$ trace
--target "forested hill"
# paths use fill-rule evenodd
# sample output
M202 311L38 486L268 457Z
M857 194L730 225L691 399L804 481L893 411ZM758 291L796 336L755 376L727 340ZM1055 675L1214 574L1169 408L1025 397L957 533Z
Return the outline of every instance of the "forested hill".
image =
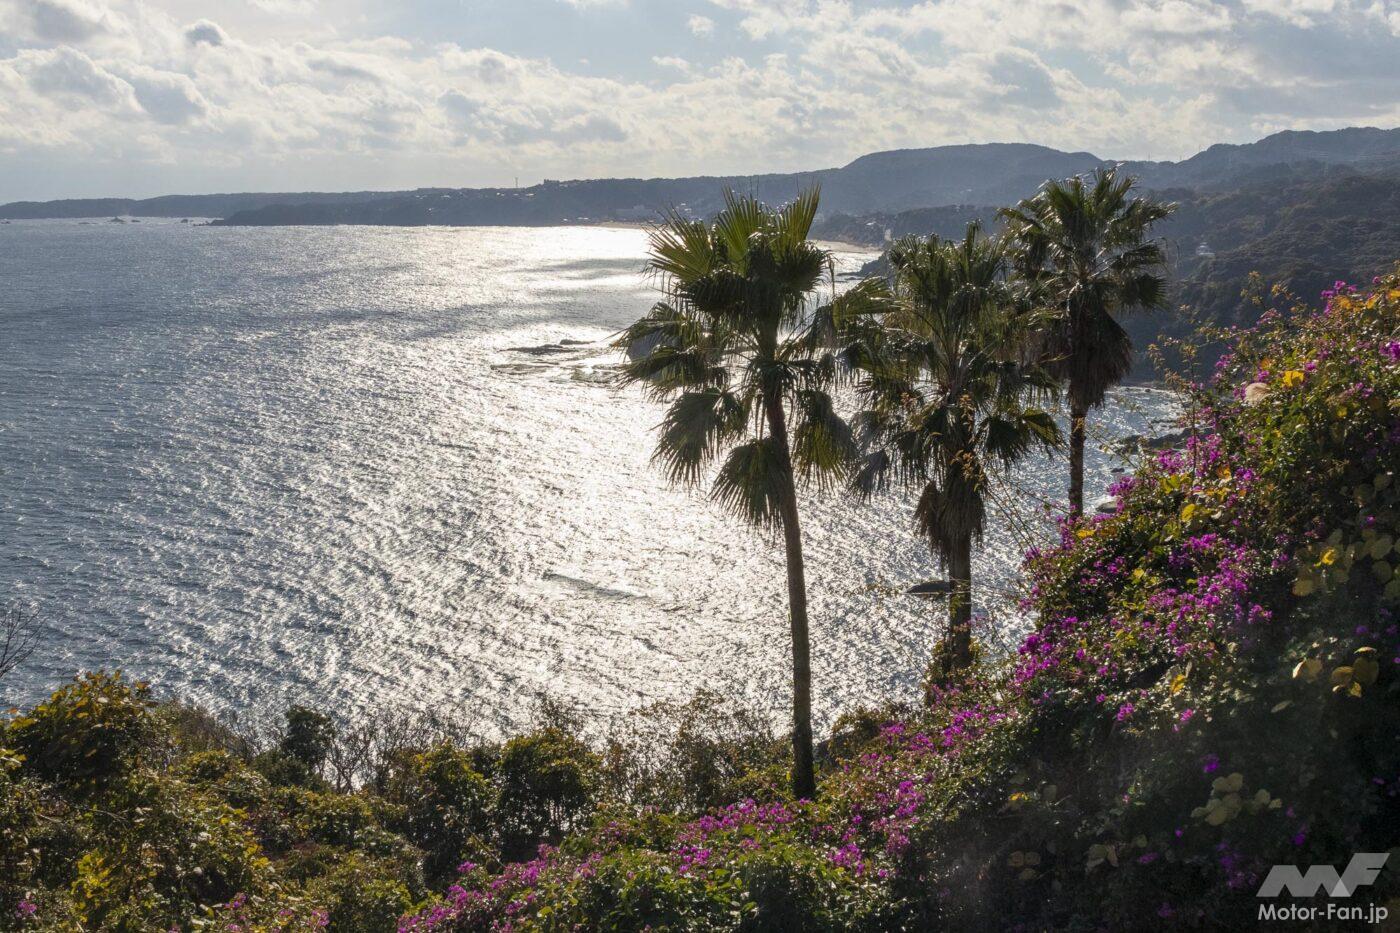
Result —
M1232 190L1204 191L1167 187L1154 193L1177 203L1177 212L1157 229L1169 247L1176 303L1191 306L1204 319L1219 323L1246 324L1251 313L1241 303L1240 294L1251 272L1258 272L1267 284L1283 284L1299 295L1314 297L1338 278L1363 282L1391 270L1400 249L1400 165L1369 172L1370 165L1321 165L1314 163L1285 172L1272 166L1250 183ZM918 209L891 214L826 216L816 232L821 236L877 246L889 237L934 233L945 237L958 236L970 220L981 221L990 231L997 228L997 206L985 205ZM1158 316L1129 324L1140 344L1189 326L1184 320Z
M677 207L702 216L717 210L725 187L751 193L766 201L780 202L817 183L823 187L823 213L854 215L962 205L1006 204L1033 192L1046 178L1060 178L1114 163L1099 156L1027 144L995 143L880 152L861 157L843 167L799 173L669 179L618 179L551 181L523 189L430 188L390 192L179 195L142 200L106 199L14 203L0 206L0 219L97 216L215 217L237 225L329 224L448 225L529 225L651 219L667 208ZM1125 167L1153 187L1189 187L1195 190L1220 190L1263 179L1313 175L1328 167L1400 165L1400 129L1358 128L1320 133L1286 132L1246 145L1216 145L1182 162L1129 162Z
M533 225L654 219L672 206L700 216L718 211L725 189L749 192L768 202L785 202L812 185L822 186L824 210L856 212L953 203L980 203L1011 199L1033 190L1045 179L1086 171L1108 163L1088 153L1064 153L1047 147L1021 144L985 144L877 153L862 157L842 168L799 173L664 179L616 179L552 181L521 189L423 189L395 192L173 196L138 201L111 199L16 203L0 206L0 218L85 217L108 216L215 217L230 225L312 225L341 224L416 225Z
M1126 162L1123 167L1149 185L1158 188L1181 187L1199 190L1218 190L1271 179L1280 180L1299 174L1314 175L1324 166L1351 166L1367 172L1400 167L1400 129L1348 128L1329 132L1287 131L1274 134L1255 143L1242 145L1217 144L1181 162Z
M1249 272L1259 272L1267 283L1283 283L1298 294L1312 298L1339 278L1352 282L1366 282L1393 269L1396 255L1400 255L1400 170L1374 174L1347 173L1282 185L1257 185L1235 191L1187 198L1163 232L1174 245L1180 301L1197 308L1209 319L1223 323L1246 324L1238 298ZM1213 256L1201 256L1195 251L1205 242Z

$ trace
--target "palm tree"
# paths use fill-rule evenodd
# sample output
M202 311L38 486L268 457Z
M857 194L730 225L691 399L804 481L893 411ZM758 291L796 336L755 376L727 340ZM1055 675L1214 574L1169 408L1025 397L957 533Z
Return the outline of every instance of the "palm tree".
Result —
M1081 177L1047 183L1036 195L1000 213L1015 247L1016 270L1035 286L1046 305L1058 312L1041 334L1041 348L1047 368L1067 385L1070 414L1070 512L1077 517L1083 513L1083 477L1086 418L1090 409L1101 405L1108 390L1122 380L1131 368L1133 350L1131 339L1116 318L1120 313L1166 306L1165 258L1160 244L1147 238L1153 225L1167 217L1176 206L1133 195L1135 180L1111 170L1098 170L1089 181Z
M712 496L748 523L781 532L785 546L792 657L793 753L792 788L795 797L813 799L816 792L812 742L810 642L802 542L796 488L798 480L817 482L841 476L855 450L849 428L837 414L827 390L836 375L835 358L813 336L809 299L832 266L829 254L807 240L820 195L813 189L782 209L772 209L751 198L726 193L726 206L711 224L672 214L650 234L650 266L667 298L624 332L616 344L628 351L625 380L647 384L657 398L669 400L655 454L673 482L698 485L710 475L709 466L724 456L712 483Z
M1006 276L1006 258L1000 244L983 236L978 225L972 223L961 241L911 237L898 241L889 252L893 287L889 302L837 310L845 345L842 358L857 373L864 409L856 419L859 438L867 452L850 478L854 489L867 496L894 483L920 490L915 512L916 525L935 556L947 567L951 584L948 636L941 655L945 674L971 665L972 549L984 529L989 481L993 472L1003 473L1034 448L1056 446L1060 436L1052 414L1031 404L1035 395L1053 390L1053 381L1036 367L1019 361L1029 320Z

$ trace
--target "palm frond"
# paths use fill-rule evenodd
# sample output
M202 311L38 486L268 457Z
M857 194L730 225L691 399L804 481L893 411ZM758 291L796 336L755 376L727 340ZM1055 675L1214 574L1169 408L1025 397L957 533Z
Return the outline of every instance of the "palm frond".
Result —
M687 219L672 210L662 223L652 228L649 234L649 254L648 269L671 283L682 283L692 282L711 273L721 260L709 227L703 221Z
M1059 431L1054 419L1044 412L1031 410L991 415L984 420L982 447L990 461L995 461L1005 472L1037 447L1048 449L1058 443Z
M652 459L664 465L670 482L692 486L702 480L705 467L712 461L723 444L743 434L749 415L748 405L736 394L726 389L711 388L684 392L671 404L662 421L658 443Z
M796 394L792 435L792 451L794 463L803 481L820 485L841 478L848 470L857 453L851 427L837 413L832 399L826 392L815 390L802 390Z
M960 468L948 471L942 482L929 482L923 488L915 507L915 523L919 534L930 542L931 550L946 562L956 543L964 538L979 540L985 525L985 504L982 491L985 479L976 460L970 460Z
M781 521L781 504L785 486L783 473L787 466L778 443L769 436L749 441L733 448L719 470L712 489L712 497L732 513L752 525L768 528L777 528Z
M728 380L728 371L709 349L702 347L676 347L661 345L640 358L628 361L622 368L622 380L624 384L645 383L656 397L664 398L683 389L725 385Z
M886 491L890 485L890 475L892 471L892 458L888 449L880 448L867 453L858 460L850 472L848 482L849 488L866 500L877 493Z
M614 348L623 349L631 359L637 359L650 353L659 346L682 347L696 345L702 338L702 324L694 318L680 311L670 304L661 302L654 305L646 315L624 329L611 344Z

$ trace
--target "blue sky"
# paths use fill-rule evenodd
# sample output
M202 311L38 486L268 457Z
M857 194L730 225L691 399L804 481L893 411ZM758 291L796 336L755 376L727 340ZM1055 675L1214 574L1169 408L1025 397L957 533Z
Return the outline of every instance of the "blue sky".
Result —
M1280 129L1400 124L1400 0L547 0L0 0L0 199L240 190L325 190L530 183L542 178L740 173L837 166L871 150L983 141L1029 141L1116 158L1180 158L1216 141L1245 142Z

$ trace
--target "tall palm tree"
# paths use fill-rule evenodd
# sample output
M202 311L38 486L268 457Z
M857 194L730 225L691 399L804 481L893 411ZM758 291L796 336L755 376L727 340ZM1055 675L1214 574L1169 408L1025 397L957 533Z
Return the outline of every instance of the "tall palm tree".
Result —
M1045 304L1058 312L1041 334L1041 349L1047 367L1066 385L1070 412L1070 511L1075 517L1083 513L1083 478L1086 423L1089 410L1102 404L1107 391L1121 381L1131 369L1133 349L1130 337L1117 320L1117 315L1139 309L1163 308L1166 304L1165 259L1160 243L1148 239L1152 226L1172 213L1176 206L1133 195L1136 180L1112 170L1098 170L1089 181L1082 177L1046 183L1036 195L1000 213L1015 247L1016 270L1035 285Z
M918 530L948 571L951 584L948 636L942 654L945 675L971 664L972 548L984 529L988 484L994 472L1003 473L1035 447L1051 448L1060 441L1053 415L1033 404L1035 397L1053 390L1053 379L1020 359L1030 318L1006 276L1006 256L1000 244L983 236L978 225L972 223L961 241L911 237L896 242L888 254L893 276L890 301L836 309L844 341L843 360L856 372L864 408L855 422L866 452L850 483L865 496L895 483L920 490L915 515Z
M828 253L807 240L820 195L813 189L779 210L727 192L725 208L712 223L671 215L650 234L650 266L667 298L624 332L616 344L629 352L625 380L647 384L657 398L669 400L655 455L674 483L699 484L710 476L709 466L724 456L712 483L712 497L751 524L781 532L785 546L792 657L793 752L792 791L797 798L813 798L816 793L812 738L810 642L802 542L796 488L798 480L817 482L841 476L855 449L849 428L837 414L828 390L836 374L835 358L813 338L810 299L832 264Z

